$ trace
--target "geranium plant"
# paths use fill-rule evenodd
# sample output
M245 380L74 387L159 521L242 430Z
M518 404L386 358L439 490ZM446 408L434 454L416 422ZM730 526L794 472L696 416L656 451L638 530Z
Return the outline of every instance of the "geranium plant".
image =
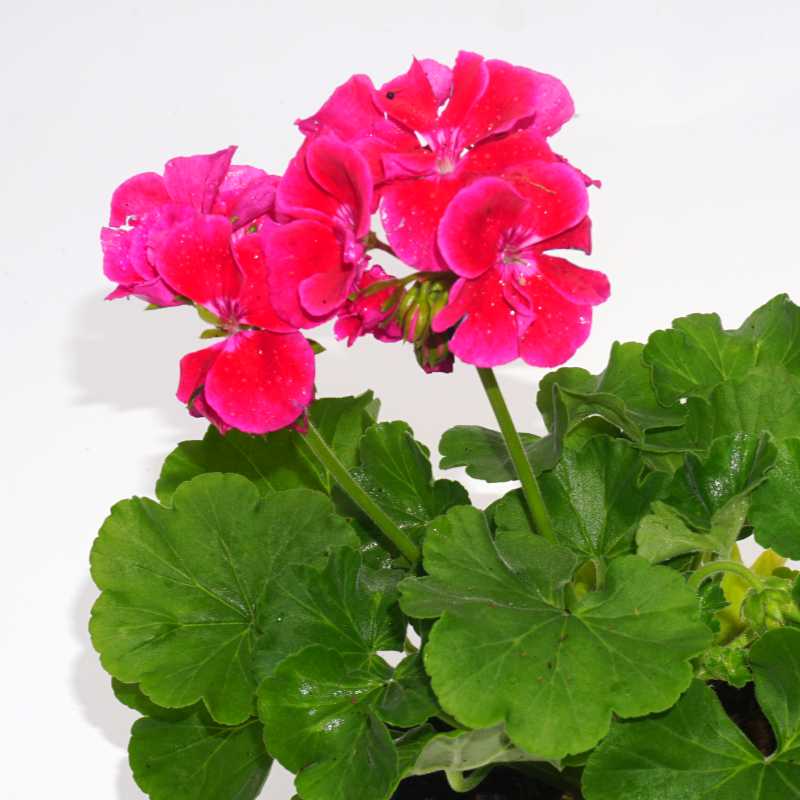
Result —
M101 594L92 612L91 635L119 700L143 714L131 730L130 761L136 782L153 800L248 800L258 796L274 758L294 773L301 800L379 800L452 796L589 800L800 799L800 585L785 559L800 558L800 308L781 295L755 311L739 329L725 330L716 314L689 315L641 343L615 343L602 373L565 366L541 377L537 403L548 433L539 437L516 430L492 368L519 359L533 368L558 368L589 335L593 309L610 295L605 275L565 259L563 251L591 252L588 193L595 182L553 150L548 139L574 114L568 90L554 77L462 51L452 67L424 59L379 88L359 74L338 88L316 114L299 122L303 143L281 177L233 163L234 149L169 160L162 173L139 174L118 186L102 236L105 274L118 285L109 297L138 297L151 307L194 306L209 342L180 361L179 401L211 424L202 440L182 442L166 459L152 499L135 497L114 506L91 551L92 574ZM314 369L323 349L308 335L328 322L348 346L367 335L410 350L444 397L450 370L475 367L500 429L456 426L439 442L440 468L463 468L474 479L520 486L481 510L457 481L434 478L430 452L405 421L379 421L375 396L319 398ZM736 542L751 536L766 550L753 566L743 565Z

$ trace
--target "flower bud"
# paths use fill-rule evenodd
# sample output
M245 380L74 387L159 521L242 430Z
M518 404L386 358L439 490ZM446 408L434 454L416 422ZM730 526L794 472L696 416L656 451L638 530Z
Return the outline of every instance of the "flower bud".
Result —
M453 369L454 358L448 347L448 339L447 335L431 332L422 341L415 344L415 354L418 362L424 371L429 374L435 372L450 373Z
M741 609L742 619L748 623L756 630L760 632L775 629L790 623L800 623L800 611L792 598L792 582L784 578L774 576L765 579L761 590L751 589L745 597Z

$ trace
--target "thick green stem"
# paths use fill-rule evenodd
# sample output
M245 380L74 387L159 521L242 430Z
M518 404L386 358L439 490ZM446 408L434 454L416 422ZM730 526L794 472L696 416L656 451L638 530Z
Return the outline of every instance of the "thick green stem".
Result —
M456 792L461 793L466 793L477 787L485 778L492 769L492 765L486 765L471 772L470 776L465 776L463 772L451 770L446 770L446 775L449 786Z
M347 469L309 419L305 442L317 459L354 503L367 515L383 534L413 566L420 559L420 551L408 535L401 530L389 516L367 493L350 474Z
M477 368L484 389L498 423L520 483L536 529L539 533L550 541L555 542L555 537L550 519L539 486L516 429L492 368Z
M725 572L734 574L741 578L757 591L763 590L762 580L741 563L730 561L715 561L704 565L694 572L688 581L687 585L697 592L703 581L717 573Z

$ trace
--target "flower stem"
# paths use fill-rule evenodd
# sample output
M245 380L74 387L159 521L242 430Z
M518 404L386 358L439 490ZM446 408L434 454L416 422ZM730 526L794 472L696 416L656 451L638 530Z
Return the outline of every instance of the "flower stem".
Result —
M759 591L764 587L760 579L744 565L733 561L715 561L707 564L695 571L686 584L691 588L696 591L698 590L703 581L715 574L722 572L732 573L741 578L753 588Z
M492 369L479 367L477 371L498 423L520 483L537 532L552 542L556 541L549 515L537 481L511 416Z
M369 495L350 474L348 470L309 419L305 441L309 448L320 463L331 475L336 482L357 506L367 515L383 534L413 566L420 559L420 551L407 534L403 532L389 516Z
M454 770L446 770L445 772L448 783L452 790L459 793L466 793L477 787L485 778L492 769L492 765L487 765L473 770L469 776L465 776L462 772Z

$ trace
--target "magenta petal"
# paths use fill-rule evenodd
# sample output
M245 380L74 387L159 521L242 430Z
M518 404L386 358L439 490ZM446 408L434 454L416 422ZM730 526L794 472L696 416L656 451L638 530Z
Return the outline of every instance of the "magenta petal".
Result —
M591 306L571 303L560 294L550 287L543 277L537 275L528 283L527 290L536 311L536 316L527 328L520 342L520 354L524 361L533 366L546 367L554 367L565 363L585 341L590 333L592 317Z
M447 66L433 59L423 59L419 62L423 69L426 77L433 91L437 105L441 105L450 97L452 85L453 75L452 70Z
M208 213L213 207L220 187L228 171L236 146L232 146L212 154L173 158L166 163L164 171L164 180L170 196L174 202L186 204L201 212Z
M180 366L180 379L177 394L178 399L187 406L190 414L195 417L204 417L217 427L222 434L226 433L230 428L209 405L205 397L204 384L209 371L226 345L223 341L201 350L188 354L181 359Z
M438 241L440 252L451 269L462 277L473 278L494 267L500 255L509 231L513 230L527 203L505 180L497 178L482 178L459 192L452 200L443 215L438 234Z
M432 152L425 150L421 150L410 153L391 153L384 155L382 159L384 176L387 181L395 180L400 178L430 176L434 174L436 169L436 157Z
M451 290L448 305L434 318L433 329L438 332L443 332L457 324L457 328L449 344L450 351L464 362L483 367L491 367L507 363L518 357L519 353L517 319L517 314L505 300L500 276L494 269L473 280L459 279Z
M520 221L534 236L535 241L540 242L562 233L576 226L588 214L589 202L588 193L580 173L567 164L532 161L507 170L504 177L513 184L515 190L529 201L520 217Z
M608 279L602 272L581 268L564 259L544 255L537 258L536 265L540 273L550 285L554 289L563 297L573 304L594 306L606 301L610 294L610 287Z
M300 304L312 316L318 318L329 318L345 303L353 283L357 275L357 271L350 265L340 263L339 268L314 274L302 281L299 287Z
M231 251L231 224L227 219L217 216L196 214L188 220L174 226L155 238L152 244L153 259L160 275L180 294L226 318L230 317L230 299L238 294L240 283L240 273Z
M577 225L561 233L547 239L536 246L536 251L542 251L566 249L580 250L590 255L592 249L591 230L591 222L588 216L582 219Z
M432 130L436 126L438 102L432 87L420 62L414 59L408 72L383 85L376 95L376 104L393 119L410 129L425 132Z
M489 76L488 84L482 95L470 109L461 128L461 145L466 146L476 143L487 137L510 131L518 122L530 119L537 130L546 135L555 132L573 113L572 101L565 87L555 78L498 60L485 61Z
M447 268L438 252L436 239L439 222L449 202L463 185L462 179L455 174L449 176L402 180L387 186L382 190L381 217L390 244L400 259L410 266L425 270L441 270Z
M228 217L235 230L245 226L262 215L274 211L276 189L280 178L269 174L260 169L244 165L232 165L220 186L213 208L213 213Z
M284 225L267 225L262 232L269 271L268 278L272 303L279 316L297 328L313 327L325 321L309 312L301 302L300 287L303 282L317 273L341 273L343 268L341 247L332 229L328 226L314 220L296 220Z
M289 333L295 331L294 327L279 317L273 306L269 292L267 263L263 246L263 239L258 233L235 237L232 244L233 255L240 270L241 283L236 300L236 322L257 326L276 333Z
M101 245L103 253L103 267L104 273L109 280L119 283L128 284L141 281L142 277L133 266L130 258L131 236L132 231L104 227L101 231Z
M439 125L443 128L458 129L463 123L468 113L485 91L489 80L489 74L482 56L468 51L460 51L457 57L453 72L452 85L452 98L442 113Z
M329 137L321 137L312 141L306 151L306 167L311 178L336 201L337 215L341 219L341 209L345 210L346 222L357 238L361 238L369 231L372 202L372 179L367 161L352 147Z
M262 331L243 331L229 338L208 373L204 390L206 401L227 425L248 433L262 434L286 427L297 419L312 400L315 369L313 350L300 333L280 334Z
M469 151L464 158L462 169L473 174L502 177L506 171L514 168L519 164L532 161L540 161L557 162L559 158L551 149L545 138L534 130L523 130L511 133L505 136L487 140L477 145Z
M150 171L132 177L121 184L114 192L112 196L109 225L116 227L125 225L129 217L137 217L141 216L162 204L171 202L163 177Z

